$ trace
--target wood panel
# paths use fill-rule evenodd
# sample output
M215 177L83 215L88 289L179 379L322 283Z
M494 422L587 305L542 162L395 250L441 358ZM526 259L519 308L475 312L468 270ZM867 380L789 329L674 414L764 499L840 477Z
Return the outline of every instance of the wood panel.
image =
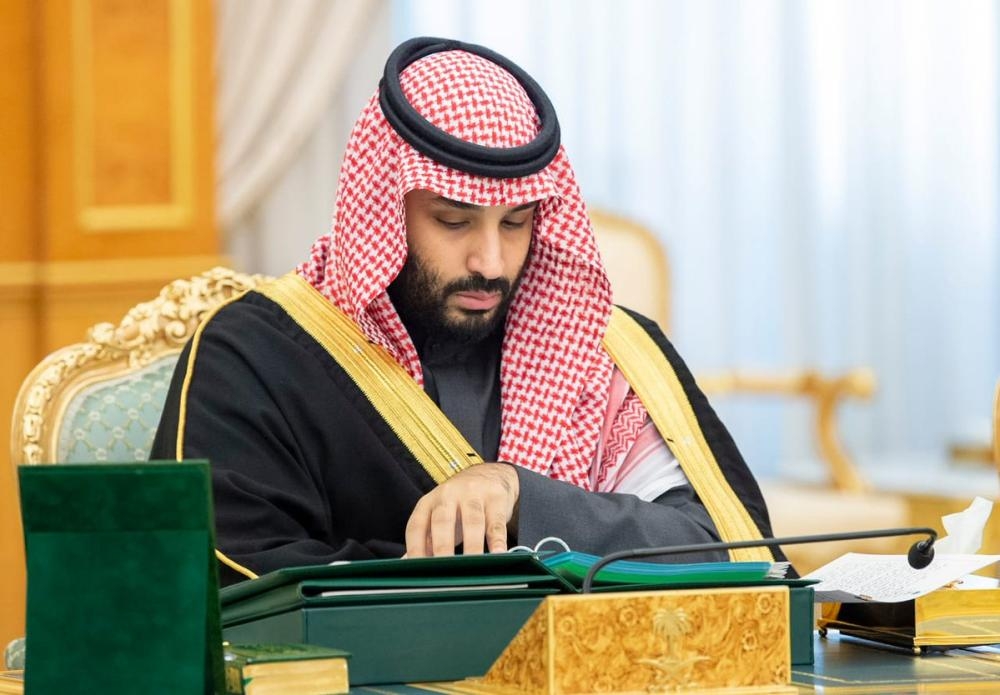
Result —
M84 338L87 327L100 321L117 321L133 304L152 298L166 282L222 263L214 220L214 156L212 3L189 0L0 0L0 55L6 67L0 76L0 144L5 150L0 162L0 240L0 334L5 335L5 355L0 367L0 438L8 443L13 400L24 376L47 352ZM0 553L4 559L0 580L0 646L24 632L24 567L14 471L5 454L0 475Z
M4 153L0 160L0 262L0 335L4 335L4 358L0 364L0 439L6 452L10 434L11 407L21 381L37 360L39 351L36 306L37 255L39 250L37 180L37 68L35 18L32 3L22 0L0 0L0 55L4 68L0 76L0 143ZM3 569L0 573L0 647L23 632L25 580L21 527L17 501L15 473L5 454L0 459L0 555L3 559Z
M183 96L186 76L177 77L171 68L179 61L177 51L171 50L171 35L183 42L182 30L171 33L171 5L165 2L142 3L128 2L105 3L79 2L74 20L74 70L73 82L77 104L74 110L74 135L77 139L76 182L84 208L82 223L89 229L102 230L101 213L115 212L126 217L130 209L140 214L146 209L179 204L171 183L177 169L189 166L190 145L171 147L171 140L190 118L190 108ZM170 76L166 79L149 80L150 75ZM121 54L133 57L128 61L119 60ZM182 207L190 206L190 200L184 199Z
M187 0L77 0L72 3L45 3L41 35L46 59L41 99L46 116L43 137L44 185L51 193L46 209L47 254L51 260L71 260L206 255L218 253L218 240L214 230L214 203L211 32L211 4Z
M0 555L3 559L3 569L0 573L0 647L5 646L13 638L23 633L25 581L24 561L22 548L23 538L20 521L15 470L9 463L6 443L10 441L11 413L13 403L21 382L37 361L38 354L36 314L37 298L33 288L26 284L0 286L0 335L4 336L4 356L0 370L0 435L5 450L0 467ZM11 269L11 265L0 264L0 274ZM18 264L23 270L26 264Z

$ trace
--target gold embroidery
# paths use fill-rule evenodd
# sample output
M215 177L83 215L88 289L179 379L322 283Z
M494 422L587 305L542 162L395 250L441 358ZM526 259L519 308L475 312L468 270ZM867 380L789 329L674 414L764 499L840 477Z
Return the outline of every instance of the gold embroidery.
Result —
M256 290L278 304L316 340L351 377L388 425L436 483L441 483L457 473L482 460L451 422L393 357L379 346L371 344L354 322L297 274L290 273Z
M183 449L187 412L187 398L196 360L199 343L204 328L213 316L224 307L246 294L246 290L235 295L206 314L192 336L192 343L180 396L180 401L175 456L179 462L184 458ZM258 578L257 574L228 557L216 547L215 554L217 559L224 564L241 574L251 579Z
M622 310L615 306L604 341L605 347L646 408L661 435L668 443L689 481L708 511L724 541L761 539L761 534L742 503L725 478L705 438L681 383L674 370L662 352L645 330ZM743 548L730 550L730 558L734 561L774 560L769 548Z

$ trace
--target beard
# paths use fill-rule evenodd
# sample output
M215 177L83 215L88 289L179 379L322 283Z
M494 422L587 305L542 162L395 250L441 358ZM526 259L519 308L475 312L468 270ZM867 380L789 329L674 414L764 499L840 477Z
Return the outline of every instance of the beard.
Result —
M523 268L513 282L504 277L489 280L477 273L447 283L418 256L412 252L407 258L402 269L386 290L401 318L406 325L424 333L427 337L465 344L479 342L492 334L505 319L508 309L523 276ZM499 293L501 298L497 306L488 310L449 309L446 301L451 294L469 291Z

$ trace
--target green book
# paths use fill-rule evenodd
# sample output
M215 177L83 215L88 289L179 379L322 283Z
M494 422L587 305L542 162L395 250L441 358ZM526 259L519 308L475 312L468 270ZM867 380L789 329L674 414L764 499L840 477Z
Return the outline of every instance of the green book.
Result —
M306 644L226 644L224 648L226 695L334 695L348 692L348 653L342 650Z
M25 690L32 693L87 692L109 695L139 693L213 693L224 688L209 468L207 462L114 463L22 466L18 471L27 563L27 592Z

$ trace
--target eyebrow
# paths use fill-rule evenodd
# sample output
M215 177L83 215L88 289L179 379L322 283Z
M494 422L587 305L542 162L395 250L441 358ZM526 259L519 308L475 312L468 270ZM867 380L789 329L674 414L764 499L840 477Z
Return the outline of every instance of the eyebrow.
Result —
M435 201L457 209L468 210L476 210L484 206L476 205L450 199L443 196L438 196ZM533 201L528 203L515 207L510 210L511 213L521 212L536 207L540 201Z

